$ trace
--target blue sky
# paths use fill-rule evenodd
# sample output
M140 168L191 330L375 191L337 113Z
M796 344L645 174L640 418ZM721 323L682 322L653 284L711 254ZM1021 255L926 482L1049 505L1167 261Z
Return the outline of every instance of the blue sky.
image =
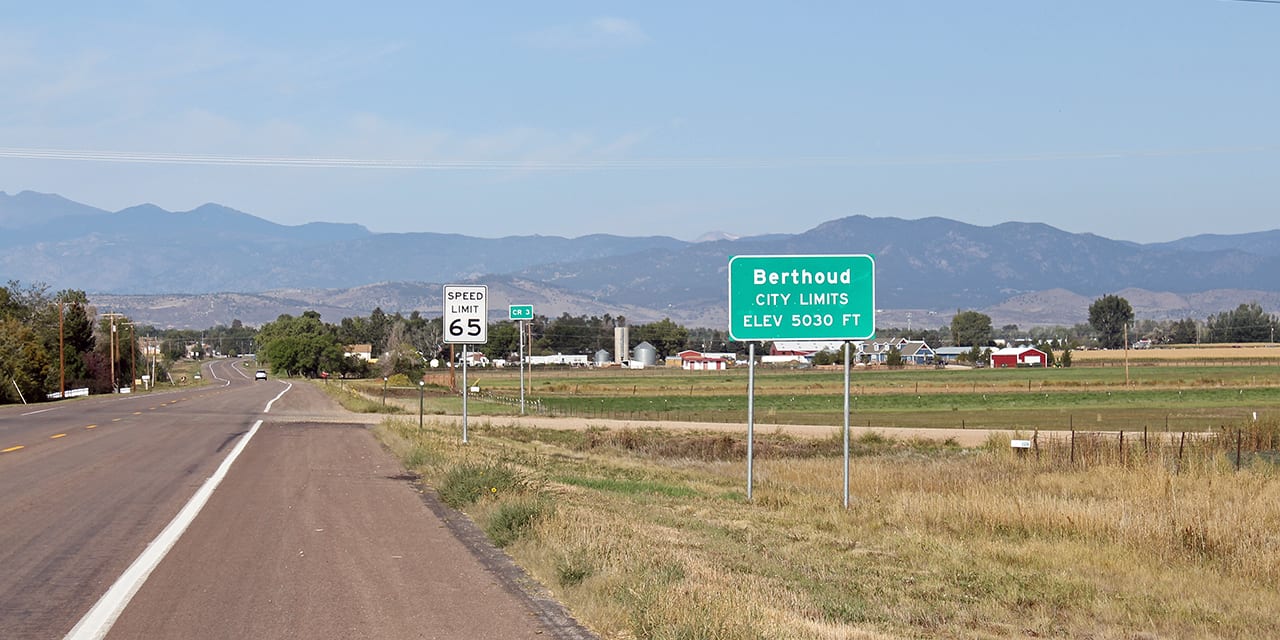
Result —
M812 2L279 3L219 2L16 3L0 0L0 190L52 192L111 211L144 202L183 211L212 200L280 223L359 222L376 231L438 231L488 237L508 235L663 234L690 240L712 229L739 234L798 232L842 216L945 217L981 225L1026 221L1139 242L1280 228L1280 4L1223 0Z

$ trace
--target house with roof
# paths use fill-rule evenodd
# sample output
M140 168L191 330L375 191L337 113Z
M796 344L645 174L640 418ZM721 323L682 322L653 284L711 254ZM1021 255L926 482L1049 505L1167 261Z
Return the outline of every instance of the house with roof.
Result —
M839 352L843 349L844 341L773 341L771 345L769 356L798 356L806 360L810 359L813 355L823 351L829 351L833 353Z
M693 350L686 350L679 353L678 356L681 362L681 366L684 370L699 371L721 371L728 368L728 362L726 359L709 355Z
M890 350L897 348L904 364L925 365L933 363L935 359L935 352L923 341L900 338L887 339L858 343L858 350L859 360L864 359L869 362L882 363L887 361Z
M1022 347L1007 347L994 351L991 355L991 367L996 368L1011 368L1024 366L1031 367L1047 367L1047 354L1036 348L1028 346Z
M958 362L962 356L966 356L972 352L972 347L956 346L951 346L947 347L939 347L934 350L936 360L940 362L952 364Z
M367 362L374 362L372 355L372 344L353 344L344 346L344 358L353 356Z

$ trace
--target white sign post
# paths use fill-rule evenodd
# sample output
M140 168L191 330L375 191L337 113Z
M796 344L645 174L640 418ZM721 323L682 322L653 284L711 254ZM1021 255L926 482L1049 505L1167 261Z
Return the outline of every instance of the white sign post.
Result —
M483 344L487 342L487 322L488 310L487 285L444 285L444 310L442 322L444 330L444 343L449 344L461 344L463 365L462 386L462 443L468 443L468 400L469 390L467 376L469 355L466 345L475 344Z

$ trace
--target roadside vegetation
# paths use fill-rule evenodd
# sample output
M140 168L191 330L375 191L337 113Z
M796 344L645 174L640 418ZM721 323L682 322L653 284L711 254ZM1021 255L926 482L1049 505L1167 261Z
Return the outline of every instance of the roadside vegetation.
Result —
M473 426L469 445L463 445L453 424L390 419L376 429L380 438L447 503L465 511L579 618L606 638L897 638L901 637L1250 638L1269 635L1280 603L1280 478L1274 457L1249 455L1237 472L1229 447L1199 447L1176 463L1164 454L1073 464L1010 451L1009 434L975 450L949 443L896 441L873 434L856 442L851 470L852 506L842 508L839 442L827 438L810 441L767 432L759 436L754 500L746 501L742 440L719 433L668 433L653 429L536 430L497 418ZM1234 425L1276 441L1276 422Z
M401 414L407 411L398 403L387 403L368 396L360 392L354 387L337 382L326 381L315 383L324 393L338 402L344 409L356 413L368 413Z

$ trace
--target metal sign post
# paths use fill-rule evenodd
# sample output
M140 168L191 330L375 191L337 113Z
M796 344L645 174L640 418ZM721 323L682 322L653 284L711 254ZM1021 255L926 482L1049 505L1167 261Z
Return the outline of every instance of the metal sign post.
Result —
M525 415L525 376L524 372L525 366L525 361L524 324L524 320L518 321L519 341L520 403L520 411L521 415Z
M467 356L467 348L466 343L462 343L462 444L467 444L467 398L471 393L471 388L467 386L467 361L472 359Z
M444 285L444 312L442 320L445 344L462 344L463 375L462 408L462 443L468 443L468 397L470 390L467 378L467 373L469 356L467 347L471 344L483 344L487 342L488 317L487 302L487 285ZM451 362L451 370L457 365Z
M844 402L843 407L844 411L843 436L843 504L847 510L850 505L850 402L850 359L851 343L847 341L844 344L844 385L843 394Z
M751 502L753 495L753 452L754 430L754 397L755 375L755 342L750 342L749 347L749 377L748 386L747 433L747 500Z
M519 333L520 395L520 411L521 415L525 415L525 347L524 332L525 328L524 321L533 319L533 310L532 305L509 305L509 319L517 321Z

